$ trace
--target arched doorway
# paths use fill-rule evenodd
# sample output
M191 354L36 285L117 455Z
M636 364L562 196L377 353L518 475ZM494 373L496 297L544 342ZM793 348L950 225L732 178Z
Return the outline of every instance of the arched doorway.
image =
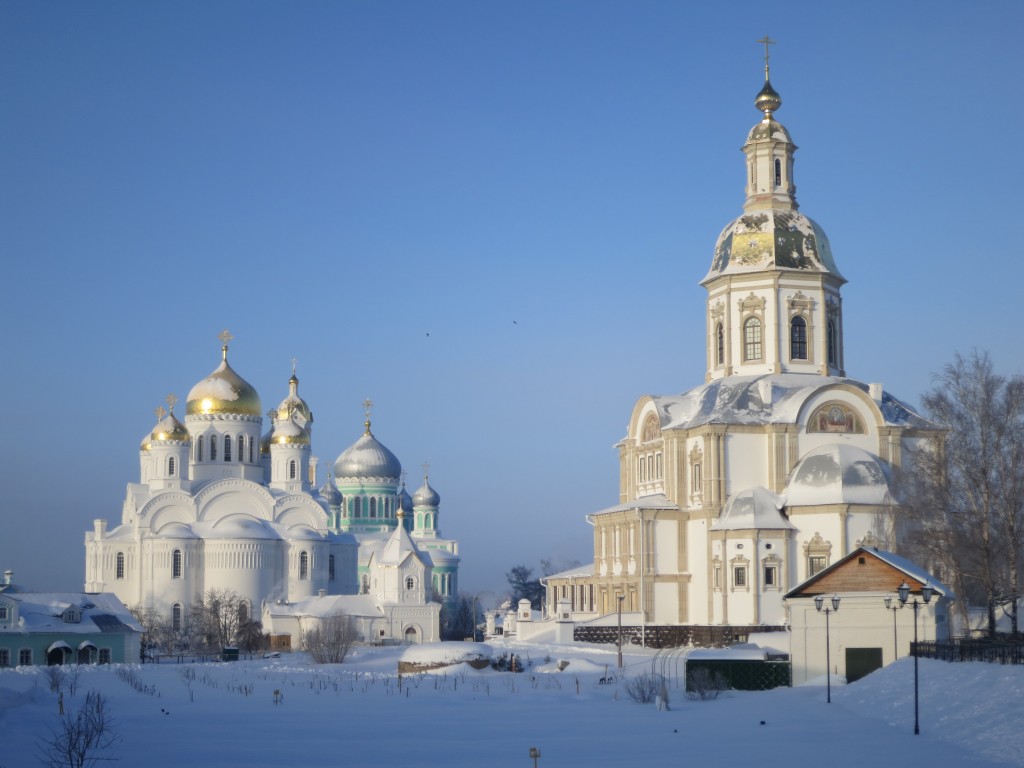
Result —
M93 664L96 662L97 648L91 642L85 641L79 647L77 654L77 664Z
M404 637L404 641L406 645L416 644L419 642L418 633L416 627L409 627L405 630Z
M46 654L46 663L48 666L61 665L68 663L69 656L71 656L73 652L69 645L62 641L56 641L48 647Z

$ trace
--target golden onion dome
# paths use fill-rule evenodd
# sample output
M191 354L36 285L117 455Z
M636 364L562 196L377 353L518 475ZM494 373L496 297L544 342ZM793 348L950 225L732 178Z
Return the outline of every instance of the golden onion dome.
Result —
M755 107L760 111L764 113L765 117L771 119L772 113L780 108L782 103L781 97L773 88L770 83L766 78L764 86L755 98Z
M313 421L313 415L307 403L299 396L297 392L299 381L294 372L289 380L289 394L282 400L277 409L278 413L284 416L292 415L302 417L299 420L307 430Z
M222 361L219 367L208 376L194 386L187 397L186 408L187 415L207 415L226 414L252 416L259 416L261 412L260 400L256 390L230 367L227 360L227 343L222 346Z
M272 444L285 445L310 445L310 439L307 431L297 424L293 418L281 418L275 423L271 439Z
M266 413L269 429L262 435L260 443L260 451L261 455L270 456L270 447L273 439L273 435L277 418L277 411L271 410Z
M167 441L186 442L190 440L189 433L182 423L175 417L173 413L170 413L158 423L151 433L150 437L152 441Z

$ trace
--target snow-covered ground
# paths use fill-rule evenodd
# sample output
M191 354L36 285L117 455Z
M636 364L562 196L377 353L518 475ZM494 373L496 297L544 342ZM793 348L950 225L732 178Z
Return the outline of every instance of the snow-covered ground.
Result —
M713 701L690 701L678 688L670 688L670 712L631 702L619 680L609 685L598 682L616 662L613 647L573 646L521 649L500 646L494 652L515 651L529 666L524 674L474 670L466 665L399 678L395 672L401 648L358 648L344 665L315 666L299 653L266 660L190 665L164 664L133 668L139 683L153 690L140 692L116 675L117 667L84 668L77 695L63 695L67 709L78 707L89 688L106 694L121 737L111 754L121 766L303 766L421 765L454 767L531 766L529 747L540 749L539 766L655 766L756 764L762 768L789 768L800 765L921 767L1024 765L1024 667L921 661L921 735L913 736L913 663L907 658L847 687L833 682L831 705L826 704L824 684L762 692L730 692ZM0 670L0 767L37 766L38 740L57 723L57 696L49 691L42 669ZM637 675L659 664L651 655L627 654L626 675ZM432 657L425 646L415 651L418 662ZM274 705L274 690L283 693L283 703Z

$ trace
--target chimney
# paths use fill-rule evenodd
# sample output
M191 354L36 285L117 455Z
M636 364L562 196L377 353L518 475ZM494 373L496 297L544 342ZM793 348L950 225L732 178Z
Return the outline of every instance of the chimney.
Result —
M869 386L869 396L877 403L881 403L883 395L883 385L880 383L871 383Z
M98 541L103 539L105 535L107 522L105 519L94 519L94 538Z
M9 587L12 583L13 577L13 571L9 569L4 572L3 577L4 585Z

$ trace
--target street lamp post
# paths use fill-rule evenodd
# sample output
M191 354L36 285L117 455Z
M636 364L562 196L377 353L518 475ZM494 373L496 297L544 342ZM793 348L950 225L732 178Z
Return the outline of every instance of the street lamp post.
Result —
M618 629L617 652L617 665L620 670L623 668L622 649L622 604L625 596L621 594L617 596L617 619Z
M904 607L903 602L896 605L892 604L893 600L891 596L885 596L884 598L885 608L893 612L894 630L894 661L898 659L898 644L897 625L896 612Z
M476 608L478 600L478 596L474 596L472 602L472 634L473 642L476 642L476 635L477 623L476 619L477 613Z
M826 617L826 668L827 690L827 703L831 703L830 690L830 647L829 616L838 611L840 602L840 597L834 594L831 600L831 608L824 606L824 596L819 594L814 599L815 606L817 611L823 613Z
M921 595L923 603L915 598L910 604L914 612L914 642L911 649L914 660L914 734L919 736L919 688L918 665L918 636L917 623L919 606L930 602L933 592L933 587L926 582L921 589ZM911 591L909 585L904 581L897 590L898 595L901 605L906 605Z
M532 759L534 764L534 768L537 768L538 763L538 759L541 757L541 753L539 749L535 747L530 747L529 754L530 758Z

